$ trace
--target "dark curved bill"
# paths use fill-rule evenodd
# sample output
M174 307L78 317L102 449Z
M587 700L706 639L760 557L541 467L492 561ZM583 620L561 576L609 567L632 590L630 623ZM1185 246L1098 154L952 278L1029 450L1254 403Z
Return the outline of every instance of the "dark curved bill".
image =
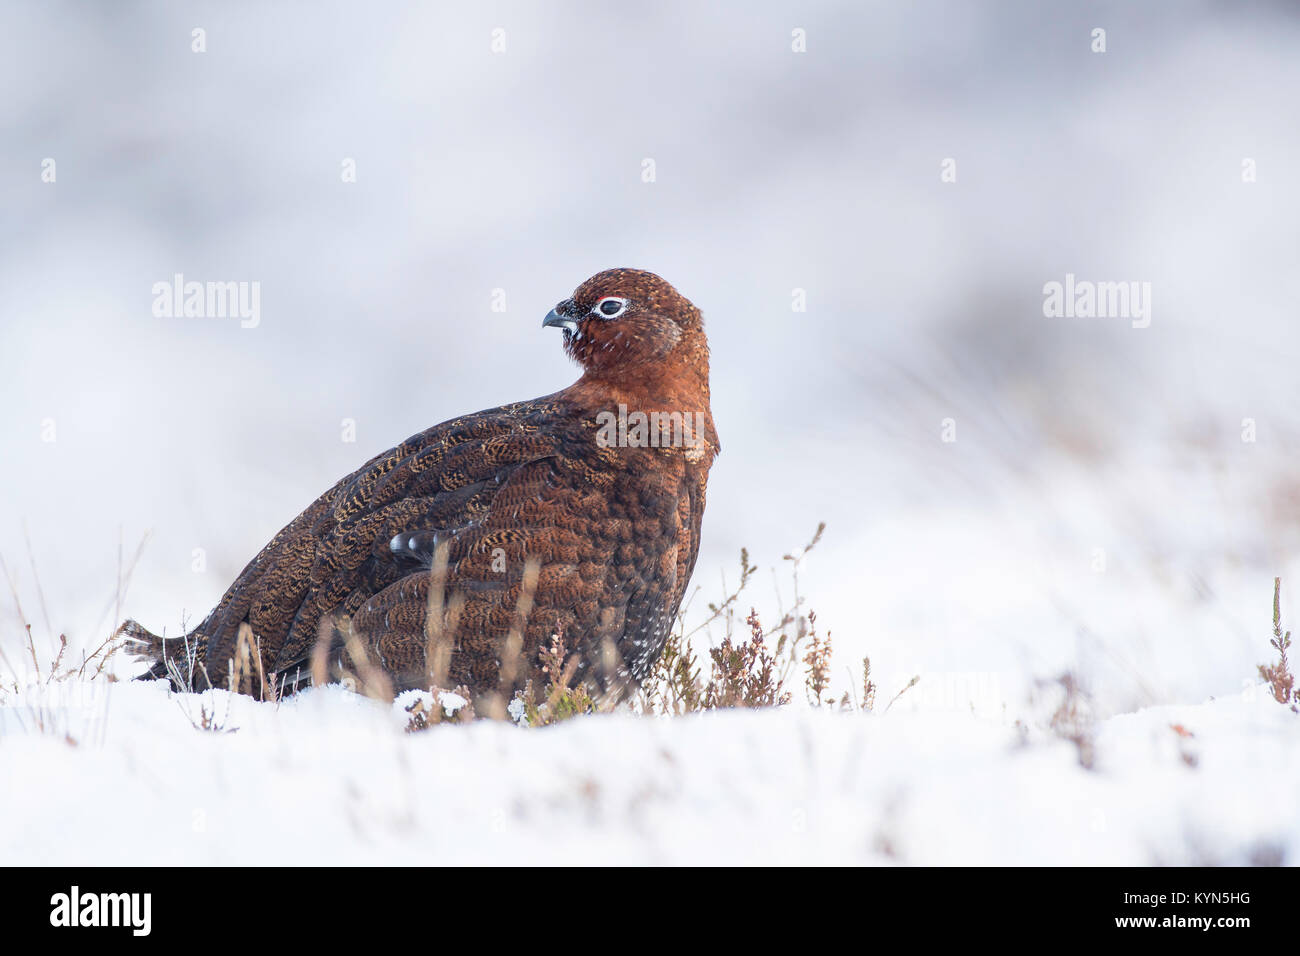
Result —
M574 318L560 313L553 309L547 314L542 323L543 327L559 327L572 332L577 331L578 327L578 323Z

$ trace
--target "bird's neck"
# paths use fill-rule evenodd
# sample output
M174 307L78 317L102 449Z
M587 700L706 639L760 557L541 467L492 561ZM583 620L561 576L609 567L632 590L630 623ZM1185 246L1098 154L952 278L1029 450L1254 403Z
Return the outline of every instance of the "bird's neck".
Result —
M567 391L584 406L595 409L615 408L620 405L638 411L653 411L710 412L710 395L707 365L702 369L694 368L677 370L670 376L629 376L601 370L589 370Z

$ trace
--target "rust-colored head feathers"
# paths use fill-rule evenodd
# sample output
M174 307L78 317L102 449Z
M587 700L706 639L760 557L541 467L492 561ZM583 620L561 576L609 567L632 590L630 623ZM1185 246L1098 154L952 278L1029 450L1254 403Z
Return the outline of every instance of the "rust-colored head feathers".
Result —
M656 379L695 370L701 358L707 380L707 350L700 311L667 282L655 274L641 270L622 268L603 271L579 285L572 297L559 302L543 323L563 327L566 351L592 376Z
M312 677L310 662L330 658L333 672L378 670L394 689L464 686L494 714L521 688L545 686L540 655L560 644L571 655L575 678L605 697L619 698L644 677L663 647L697 557L708 470L719 446L709 407L708 350L700 311L662 278L638 269L612 269L589 278L547 316L543 324L562 327L566 349L584 368L577 383L552 395L463 416L417 434L338 482L271 540L237 578L211 613L191 634L166 644L131 620L121 629L153 665L147 677L200 673L217 686L228 686L232 658L247 653L250 630L263 665L241 671L260 678L231 688L258 696L269 679L294 688ZM620 421L607 429L601 420L616 413ZM193 652L198 668L182 657Z

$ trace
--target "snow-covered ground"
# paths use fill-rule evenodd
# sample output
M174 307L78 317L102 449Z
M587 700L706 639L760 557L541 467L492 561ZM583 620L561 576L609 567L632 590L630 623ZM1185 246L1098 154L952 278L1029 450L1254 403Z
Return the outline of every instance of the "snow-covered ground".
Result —
M782 555L828 524L800 573L804 597L835 641L834 692L858 683L844 668L870 654L884 702L915 673L922 679L888 714L738 713L665 721L606 716L536 731L482 724L407 736L371 704L325 689L273 708L235 700L225 735L192 730L199 705L138 684L58 685L70 734L28 734L31 700L0 713L0 862L649 860L1297 862L1297 719L1252 685L1267 648L1274 577L1290 625L1300 604L1300 415L1294 281L1300 246L1298 7L1187 0L1061 4L919 2L562 3L320 5L312 18L296 3L89 5L46 0L0 5L0 34L15 39L0 63L0 165L6 176L0 241L0 655L21 667L31 621L40 655L89 653L128 615L169 636L206 615L248 559L327 486L408 435L458 414L556 391L577 375L539 319L588 274L617 264L654 268L705 311L722 454L711 474L694 612L722 596L742 545L763 571L738 607L775 621L769 568L791 600ZM154 316L152 287L175 276L260 283L260 323ZM1045 316L1043 284L1066 277L1152 284L1152 323ZM1038 685L1067 671L1077 676L1097 717L1094 771L1045 728L1053 704L1029 702ZM604 69L601 56L656 69Z
M1300 861L1300 718L1271 700L1262 687L1197 705L1156 707L1108 718L1095 726L1093 770L1080 766L1076 745L1039 727L902 697L888 713L835 713L794 706L778 710L713 712L680 719L621 714L575 719L540 731L483 721L406 734L402 714L335 687L311 690L278 706L225 695L175 696L159 683L62 685L45 712L52 733L28 733L36 701L0 710L0 856L5 864L256 864L277 862L436 865L515 863L1177 864ZM231 733L195 730L202 706Z

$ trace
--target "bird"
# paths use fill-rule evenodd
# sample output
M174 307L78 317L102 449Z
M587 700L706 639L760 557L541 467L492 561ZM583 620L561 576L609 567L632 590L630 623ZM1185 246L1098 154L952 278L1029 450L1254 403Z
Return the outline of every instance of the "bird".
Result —
M542 326L561 330L564 350L582 369L576 382L553 394L464 415L431 427L376 456L329 488L270 540L246 566L203 622L181 637L163 638L129 618L118 629L135 657L149 664L141 679L169 679L175 688L192 690L198 672L208 684L266 699L366 668L394 693L437 686L467 690L475 700L502 701L555 681L556 651L573 686L586 688L595 700L617 703L636 690L651 672L667 640L697 559L709 470L721 449L711 410L708 345L701 310L652 271L618 267L592 275L545 315Z

